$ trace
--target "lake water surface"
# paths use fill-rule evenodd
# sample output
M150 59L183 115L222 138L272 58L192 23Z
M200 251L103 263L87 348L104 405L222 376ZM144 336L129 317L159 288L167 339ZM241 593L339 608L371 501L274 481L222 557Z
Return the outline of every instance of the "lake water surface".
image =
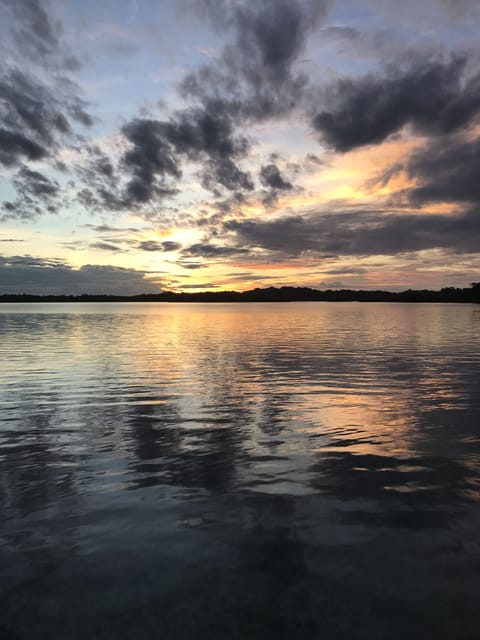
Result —
M0 639L116 639L398 639L474 640L480 637L480 309L473 305L349 303L232 304L5 304L0 306Z

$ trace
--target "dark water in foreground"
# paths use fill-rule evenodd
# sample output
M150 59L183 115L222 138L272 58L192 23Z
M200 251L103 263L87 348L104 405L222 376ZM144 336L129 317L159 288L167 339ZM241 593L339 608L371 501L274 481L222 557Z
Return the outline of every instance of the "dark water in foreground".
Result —
M292 304L200 305L144 304L6 305L0 306L0 639L261 639L304 638L341 639L478 639L480 626L480 308L469 305L437 305L298 303Z

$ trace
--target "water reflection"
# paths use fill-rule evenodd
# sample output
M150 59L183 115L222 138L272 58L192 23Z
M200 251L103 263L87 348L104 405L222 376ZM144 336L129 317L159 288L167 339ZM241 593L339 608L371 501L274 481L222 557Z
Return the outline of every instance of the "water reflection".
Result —
M0 532L0 601L2 638L166 637L330 638L473 637L477 627L480 503L480 336L476 309L467 305L314 304L270 305L11 305L0 308L0 380L0 492L3 520Z

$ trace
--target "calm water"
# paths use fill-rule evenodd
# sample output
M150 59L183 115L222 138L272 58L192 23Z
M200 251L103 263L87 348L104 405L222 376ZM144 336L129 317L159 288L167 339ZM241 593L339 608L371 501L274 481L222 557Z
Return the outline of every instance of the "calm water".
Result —
M477 639L480 622L480 314L479 306L330 303L284 304L97 304L4 305L0 307L0 639L280 639Z

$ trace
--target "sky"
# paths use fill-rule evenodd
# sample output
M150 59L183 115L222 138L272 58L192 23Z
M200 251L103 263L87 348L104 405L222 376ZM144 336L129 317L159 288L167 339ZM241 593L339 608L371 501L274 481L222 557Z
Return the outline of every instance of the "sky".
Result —
M388 289L464 287L480 278L480 0L258 0L0 0L0 293L98 293L126 295L164 291L237 290L288 285L321 288Z

